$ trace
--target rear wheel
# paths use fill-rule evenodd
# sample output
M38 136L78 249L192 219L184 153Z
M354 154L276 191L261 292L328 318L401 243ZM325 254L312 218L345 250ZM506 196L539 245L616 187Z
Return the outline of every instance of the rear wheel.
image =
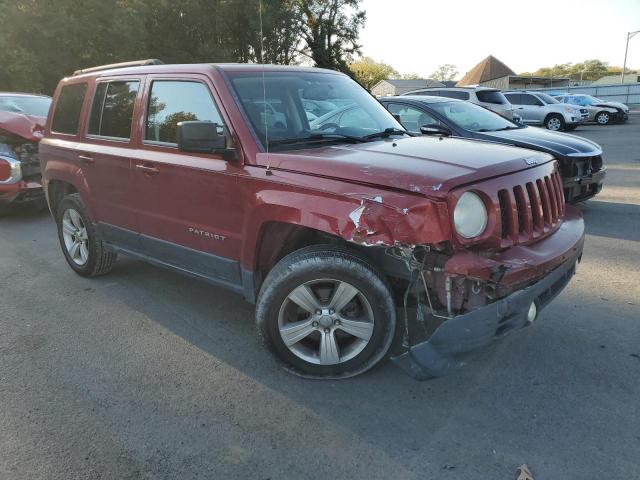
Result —
M71 268L80 275L90 277L102 275L110 272L117 258L117 254L106 246L99 233L91 221L81 200L79 194L72 194L65 197L58 206L56 218L59 239L65 259Z
M558 114L551 114L547 116L544 122L545 126L548 130L557 131L565 129L565 124L564 120L562 116Z
M598 112L595 117L596 122L600 125L606 125L610 123L612 118L610 113L605 111L601 111L603 112Z
M313 378L346 378L360 374L372 368L386 356L393 340L396 328L395 308L389 288L380 273L363 258L347 249L326 245L305 248L286 257L278 263L266 278L260 293L256 310L257 326L266 346L289 371L298 375Z

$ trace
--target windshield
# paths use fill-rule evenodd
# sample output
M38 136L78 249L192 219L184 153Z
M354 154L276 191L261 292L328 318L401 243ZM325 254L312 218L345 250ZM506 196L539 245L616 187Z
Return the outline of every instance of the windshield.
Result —
M354 81L343 75L315 72L265 72L263 85L263 72L228 72L240 108L244 111L256 135L264 147L268 143L268 149L305 148L338 141L365 141L369 138L402 133L396 131L404 129L380 103Z
M547 94L541 93L537 93L536 96L547 104L556 104L560 103L558 100L552 97Z
M51 98L47 97L13 96L0 96L0 111L4 111L44 117L48 116L49 107L51 103Z
M514 129L522 127L508 120L500 115L478 105L466 102L444 102L430 104L431 108L436 111L461 128L472 131L479 132L506 130Z
M587 105L591 105L601 103L604 101L596 97L594 97L590 95L584 95L580 97L581 103L583 103Z

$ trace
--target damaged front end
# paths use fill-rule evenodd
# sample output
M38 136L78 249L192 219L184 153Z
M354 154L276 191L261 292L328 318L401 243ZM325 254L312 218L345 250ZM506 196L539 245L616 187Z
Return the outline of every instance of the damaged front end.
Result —
M44 197L41 182L41 170L38 151L38 143L42 136L42 127L37 118L8 112L0 112L0 204L30 203L36 201L42 201Z
M584 230L581 217L577 213L568 218L559 231L562 238L550 237L542 241L541 250L548 253L540 256L534 247L513 247L505 252L491 255L459 253L448 256L425 247L401 248L390 249L388 253L406 264L411 273L411 280L405 294L403 309L404 330L402 349L392 360L414 378L422 380L443 375L449 370L463 364L462 354L484 346L512 331L531 324L543 308L568 284L582 255ZM563 252L558 256L549 253L559 248Z
M422 236L432 232L431 226L439 224L442 233L443 215L450 216L437 207L427 215L422 216L424 223L419 223L413 210L401 211L386 208L388 217L394 223L382 221L380 215L373 217L376 202L382 210L382 200L370 199L350 217L355 227L352 241L365 246L383 246L387 261L384 268L390 275L402 265L406 274L401 288L397 288L401 320L404 329L401 350L391 359L415 379L424 379L439 376L463 363L463 354L488 344L512 331L531 324L540 312L568 284L582 255L584 239L584 222L579 211L564 204L560 177L555 162L505 177L488 180L449 193L447 212L451 212L457 200L467 191L475 192L484 199L488 214L487 226L484 232L475 239L460 238L452 228L449 241L435 243L417 242L409 227L420 227ZM394 244L385 239L385 225L394 227L389 236L396 239ZM398 215L403 213L406 219L398 223ZM398 229L403 235L397 240Z
M602 190L603 184L606 174L606 168L603 164L602 154L596 151L596 154L587 156L579 155L563 157L559 159L560 169L563 181L564 193L566 201L573 204L587 200L595 196Z

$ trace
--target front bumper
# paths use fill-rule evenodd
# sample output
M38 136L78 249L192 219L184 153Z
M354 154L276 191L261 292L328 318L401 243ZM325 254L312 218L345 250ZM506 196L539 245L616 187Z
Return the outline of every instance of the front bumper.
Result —
M502 257L504 264L511 266L502 279L516 285L523 278L530 277L543 269L547 271L546 275L539 275L519 289L491 303L445 320L437 328L427 340L412 345L399 355L392 358L393 362L415 379L422 380L439 376L463 364L462 354L487 345L513 330L519 329L530 324L527 317L532 301L536 304L538 315L543 308L564 289L575 272L576 266L582 255L584 239L584 224L579 214L572 215L568 207L567 212L571 218L553 235L535 244L527 255L525 248L514 247L506 251ZM519 269L513 257L519 257ZM429 312L425 311L423 316L428 316Z
M580 177L570 178L563 178L563 186L566 203L574 203L581 202L593 197L602 190L604 178L606 177L606 167L602 167L600 170L589 175Z
M41 182L20 180L19 182L11 184L0 184L0 204L8 204L27 203L44 199L44 194Z

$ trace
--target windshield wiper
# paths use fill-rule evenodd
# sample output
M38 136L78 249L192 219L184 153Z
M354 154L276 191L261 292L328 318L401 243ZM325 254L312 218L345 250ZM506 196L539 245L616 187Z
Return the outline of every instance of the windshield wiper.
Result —
M403 134L409 136L414 136L414 135L404 130L399 129L391 127L379 132L378 132L364 136L363 139L386 138L393 135Z
M512 126L508 126L506 127L505 127L497 129L483 129L476 130L474 131L482 133L489 132L493 132L504 131L514 129L518 129L522 127Z
M315 134L315 133L305 137L293 138L270 141L268 145L290 145L302 143L311 143L319 141L340 141L342 140L354 143L362 143L368 141L359 137L333 133L321 133Z

